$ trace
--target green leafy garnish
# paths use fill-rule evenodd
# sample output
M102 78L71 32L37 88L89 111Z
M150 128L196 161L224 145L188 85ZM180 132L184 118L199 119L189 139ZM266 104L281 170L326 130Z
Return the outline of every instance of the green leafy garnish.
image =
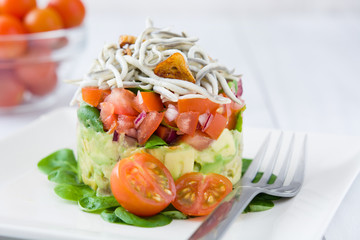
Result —
M104 132L103 125L103 124L100 118L100 111L96 108L87 104L83 103L84 104L81 104L77 112L77 115L79 120L85 127L90 128L90 127L94 129L97 132Z
M76 172L69 170L61 168L62 169L55 170L49 173L48 178L48 180L59 184L80 185L78 184L80 184L78 180L78 175Z
M68 200L73 201L77 201L85 197L94 196L96 195L95 191L88 186L84 184L77 186L66 184L62 184L55 186L54 190L57 195L62 198Z
M107 196L103 197L95 196L89 196L91 197L86 197L82 198L78 201L78 205L79 205L81 209L87 212L94 212L100 210L108 209L109 208L121 206L113 196Z
M188 217L188 216L181 212L177 210L172 210L170 211L162 211L161 214L162 214L169 217L173 219L187 219Z
M100 215L102 219L106 221L111 223L126 224L125 222L124 222L119 218L115 215L114 210L110 209L106 209L108 210L103 210Z
M228 85L232 91L236 94L238 91L238 82L235 80L231 80L233 81L228 81Z
M40 170L46 174L50 174L52 171L60 169L68 170L77 172L77 164L73 151L69 149L62 149L57 151L42 159L37 165Z
M116 208L115 213L116 216L126 223L130 225L138 226L143 227L154 227L163 226L169 224L172 220L173 219L169 217L161 214L161 213L151 217L145 218L140 217L133 214L127 211L127 210L120 206L120 207Z
M145 144L145 148L150 149L157 148L161 146L168 146L168 145L163 139L158 136L154 134L148 139L148 140Z

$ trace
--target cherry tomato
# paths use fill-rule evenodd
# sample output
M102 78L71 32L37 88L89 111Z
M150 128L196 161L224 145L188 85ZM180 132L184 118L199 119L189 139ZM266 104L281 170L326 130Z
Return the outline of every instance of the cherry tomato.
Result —
M217 107L218 109L220 105L211 101L208 99L195 98L191 98L189 99L179 99L178 104L178 109L179 113L191 111L195 112L199 112L201 114L208 112L212 113L212 112L216 111Z
M105 89L100 89L97 87L86 87L81 89L82 91L82 97L85 102L95 107L97 107L100 103L104 101L104 100L111 92L111 90L109 89L103 90Z
M26 50L27 44L26 40L20 40L22 39L16 40L5 40L6 38L4 39L0 39L0 59L10 59L15 58L23 54ZM6 37L13 35L21 34L25 34L25 30L20 21L16 18L12 16L8 15L0 15L0 36L8 35Z
M197 127L198 123L199 115L201 115L197 112L193 112L189 111L190 112L186 112L180 113L176 120L176 123L180 131L186 134L193 136Z
M138 129L137 136L138 141L140 145L142 145L146 143L146 142L156 130L158 128L164 117L164 112L160 113L155 111L148 113L140 125Z
M13 72L6 70L1 70L0 73L0 107L7 107L19 105L23 100L23 97L25 89L24 85L19 82Z
M0 0L0 12L4 14L8 14L16 17L20 19L24 17L26 13L30 11L31 9L36 7L36 0L15 0L17 1L11 0Z
M224 176L219 174L212 173L205 175L201 173L194 172L190 173L187 173L182 176L175 182L176 188L176 197L173 203L172 203L175 208L184 213L188 215L195 216L201 216L206 215L212 212L225 196L232 191L232 184L230 180Z
M62 19L58 12L51 8L39 9L40 8L35 8L26 14L26 15L24 19L24 25L28 32L33 33L39 32L43 32L61 29L65 26L64 25Z
M79 25L83 22L85 15L85 7L81 1L79 0L50 0L48 4L48 7L55 9L61 16L63 20L64 24L66 28L74 27Z
M193 136L188 135L184 135L181 137L181 141L186 143L198 150L201 151L209 147L209 146L214 140L210 138L207 134L204 133L200 130L196 130Z
M135 96L135 94L128 90L126 90L122 88L117 88L113 89L110 95L106 97L105 102L109 102L113 104L115 109L115 114L120 114L132 116L136 116L139 114L138 113L132 106Z
M110 183L112 192L117 201L128 211L140 216L150 216L158 213L169 205L175 199L175 186L173 178L167 168L157 159L151 155L146 153L137 153L127 158L122 159L115 165L110 178Z
M112 103L106 102L102 102L101 104L100 102L100 107L101 111L100 112L100 118L102 121L104 128L104 130L109 132L110 133L114 132L117 126L117 115L114 113L115 109Z
M56 87L57 81L57 72L56 74L57 67L57 63L49 61L42 62L38 61L38 58L49 58L51 51L47 49L43 49L40 51L33 51L28 53L23 59L25 62L20 64L15 67L15 72L21 82L23 82L28 90L35 95L43 96L49 93Z

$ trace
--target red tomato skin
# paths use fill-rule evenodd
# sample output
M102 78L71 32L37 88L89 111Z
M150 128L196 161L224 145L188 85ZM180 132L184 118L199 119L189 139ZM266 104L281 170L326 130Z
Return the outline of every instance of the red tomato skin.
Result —
M11 0L0 0L0 13L4 14L8 14L16 17L20 19L24 17L28 11L32 10L31 9L36 7L36 0L15 0L17 1Z
M186 112L180 113L176 120L176 123L181 132L182 132L191 136L193 136L197 127L198 124L199 114L200 116L199 112L194 112L188 111L190 112Z
M172 130L164 126L161 126L161 125L157 128L156 133L156 135L163 139L165 141L166 141L171 131Z
M160 113L153 111L154 112L149 112L140 125L138 129L137 135L138 143L141 145L145 144L146 142L156 130L158 128L164 117L164 112Z
M84 87L86 88L82 88L82 95L83 101L84 101L91 105L95 107L98 107L99 104L104 101L104 100L111 92L111 90L109 89L104 90L97 87Z
M116 89L112 89L111 94L105 98L105 102L109 102L112 103L115 109L115 114L119 114L132 116L136 116L139 114L138 113L132 106L135 96L135 94L130 91L126 90L122 88L114 88Z
M147 112L156 111L161 112L164 108L163 104L161 100L160 95L154 92L142 92L138 91L136 98L134 100L133 106L139 113L143 111Z
M50 8L41 9L37 8L32 9L29 13L27 13L24 19L24 25L27 31L30 33L44 32L49 31L63 29L64 25L60 16L56 11Z
M1 70L0 73L0 107L10 107L18 105L22 103L25 90L25 88L23 84L17 80L16 76L11 71L7 71Z
M205 175L201 173L195 172L187 173L182 176L175 182L176 190L176 197L172 204L175 208L184 213L191 216L202 216L207 215L212 212L226 195L231 192L232 188L232 184L230 180L224 176L219 174L212 173ZM210 204L208 201L209 199L204 196L213 195L213 200ZM187 188L191 190L184 193L183 194L183 190ZM215 190L217 192L217 196L212 194ZM188 198L186 195L189 193ZM219 188L215 187L219 186Z
M227 123L227 119L223 115L216 113L213 118L209 125L205 130L204 128L204 132L210 136L211 138L216 140L221 134L225 127Z
M69 28L74 27L81 25L85 17L86 11L84 4L79 0L50 0L47 7L55 9L60 15L64 23L65 28Z
M207 134L204 133L200 130L196 130L193 136L185 135L182 136L180 140L181 142L185 142L199 151L201 151L209 147L214 140L210 138Z
M145 217L154 215L158 213L168 206L175 198L175 183L170 173L164 165L157 159L151 155L146 153L136 153L128 158L122 159L116 164L111 173L110 182L112 192L117 201L126 209L136 215ZM157 181L163 181L163 179L154 177L146 167L146 163L154 164L162 171L163 175L167 180L168 185L167 187L171 193L170 195L162 190L162 188ZM136 190L136 186L132 185L131 180L129 176L132 172L134 165L141 173L142 179L134 179L138 184L140 192ZM142 192L141 190L147 190L151 192L157 192L162 198L159 202L146 197L146 192Z
M118 118L117 123L118 121L117 131L120 133L125 133L130 129L135 128L135 126L134 122L136 118L135 116L119 115L118 114Z
M0 42L0 60L5 59L5 60L10 59L12 59L20 56L24 54L26 50L27 46L27 41L25 40L12 40L6 41L8 40L1 39ZM7 36L13 35L24 34L26 31L21 22L16 18L12 16L8 15L0 15L0 36L8 35Z
M179 99L178 104L178 109L179 113L192 111L194 112L198 112L201 114L208 112L212 113L216 111L216 109L218 109L220 105L211 101L208 99L194 98L190 98L192 99Z

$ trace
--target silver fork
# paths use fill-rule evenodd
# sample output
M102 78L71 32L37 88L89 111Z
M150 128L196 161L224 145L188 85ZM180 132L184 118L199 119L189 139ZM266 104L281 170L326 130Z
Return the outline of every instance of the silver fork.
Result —
M280 170L274 183L270 184L268 183L272 174L278 158L282 143L283 133L281 133L274 152L259 181L254 183L254 179L262 163L270 141L271 134L268 134L261 147L240 182L234 185L234 190L226 196L216 209L214 210L192 235L189 239L191 240L200 239L208 239L206 240L220 239L233 222L244 210L255 196L260 193L264 193L275 196L286 197L293 197L299 192L304 178L306 142L307 136L304 138L299 161L298 161L296 170L290 183L284 186L284 183L289 171L289 165L293 155L295 138L293 133L284 161L282 163Z

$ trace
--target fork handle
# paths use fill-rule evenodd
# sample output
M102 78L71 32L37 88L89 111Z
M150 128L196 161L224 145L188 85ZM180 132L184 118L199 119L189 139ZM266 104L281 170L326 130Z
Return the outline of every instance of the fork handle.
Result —
M196 239L211 240L220 239L233 222L244 210L248 205L253 198L260 192L258 189L246 187L239 187L228 194L218 206L206 219L200 226L191 236L188 240L198 240Z

